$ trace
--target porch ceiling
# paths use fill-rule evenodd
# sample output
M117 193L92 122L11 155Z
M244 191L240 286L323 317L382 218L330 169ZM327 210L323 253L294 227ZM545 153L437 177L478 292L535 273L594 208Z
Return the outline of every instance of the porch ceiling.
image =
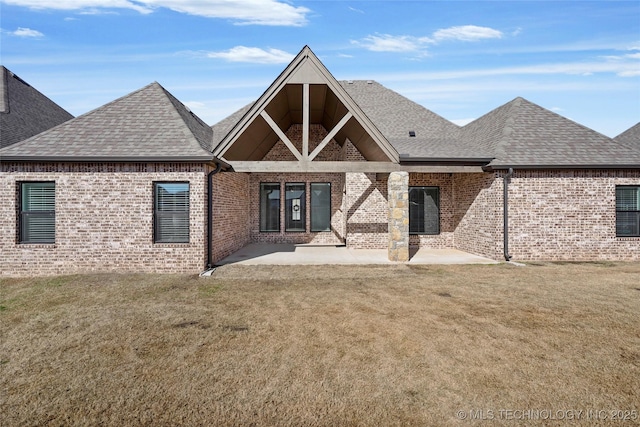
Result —
M229 161L260 161L280 139L263 117L258 116L253 121L238 138L236 142L226 151L224 158ZM264 110L284 133L294 124L303 124L304 107L303 84L286 84L274 97ZM321 125L328 131L334 128L349 111L332 90L325 84L309 84L309 123ZM388 157L364 128L354 115L347 122L335 135L334 139L341 147L348 138L365 158L372 161L389 161Z

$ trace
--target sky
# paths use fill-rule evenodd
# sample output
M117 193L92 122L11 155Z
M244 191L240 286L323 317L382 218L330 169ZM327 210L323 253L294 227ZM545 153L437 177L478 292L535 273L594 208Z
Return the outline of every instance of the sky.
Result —
M409 1L185 0L0 0L0 63L74 115L78 116L156 81L211 125L258 98L305 45L309 46L337 80L374 80L461 126L520 96L612 138L640 121L640 1Z

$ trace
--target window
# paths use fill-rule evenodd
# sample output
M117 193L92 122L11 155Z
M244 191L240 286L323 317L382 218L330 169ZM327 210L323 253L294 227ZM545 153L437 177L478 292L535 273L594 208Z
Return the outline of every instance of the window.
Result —
M20 190L19 243L41 243L48 244L55 243L55 182L22 182L20 185Z
M276 232L280 231L280 183L260 183L260 232Z
M440 223L439 206L439 187L409 187L409 234L421 234L434 235L439 234L440 230L439 223Z
M305 183L285 183L285 199L286 203L285 207L286 211L285 220L285 231L290 232L306 232L306 213L305 209L306 199L306 187Z
M331 215L331 188L330 183L310 183L311 199L311 212L310 216L311 230L313 232L319 232L330 231Z
M159 243L189 243L189 183L165 182L155 182L154 187L155 198L154 205L154 242Z
M640 186L616 186L616 235L619 237L640 237Z

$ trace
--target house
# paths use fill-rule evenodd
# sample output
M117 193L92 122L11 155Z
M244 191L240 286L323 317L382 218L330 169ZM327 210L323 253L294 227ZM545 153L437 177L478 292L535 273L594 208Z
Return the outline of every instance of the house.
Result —
M3 66L0 67L0 148L6 147L35 135L73 118L72 115Z
M392 261L407 261L410 247L455 248L495 259L544 260L640 260L640 148L604 136L519 97L462 128L373 81L337 81L309 48L305 47L256 101L210 128L156 82L84 115L0 151L1 228L0 255L3 275L54 274L95 271L199 272L251 242L341 244L354 248L386 248Z

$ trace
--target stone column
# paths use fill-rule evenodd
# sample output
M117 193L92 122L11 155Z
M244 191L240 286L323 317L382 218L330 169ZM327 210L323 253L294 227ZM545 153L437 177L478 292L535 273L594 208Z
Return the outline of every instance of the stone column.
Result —
M388 183L388 196L389 216L388 235L389 233L388 256L390 261L405 262L409 260L409 213L408 188L409 176L407 172L393 172L389 174Z

